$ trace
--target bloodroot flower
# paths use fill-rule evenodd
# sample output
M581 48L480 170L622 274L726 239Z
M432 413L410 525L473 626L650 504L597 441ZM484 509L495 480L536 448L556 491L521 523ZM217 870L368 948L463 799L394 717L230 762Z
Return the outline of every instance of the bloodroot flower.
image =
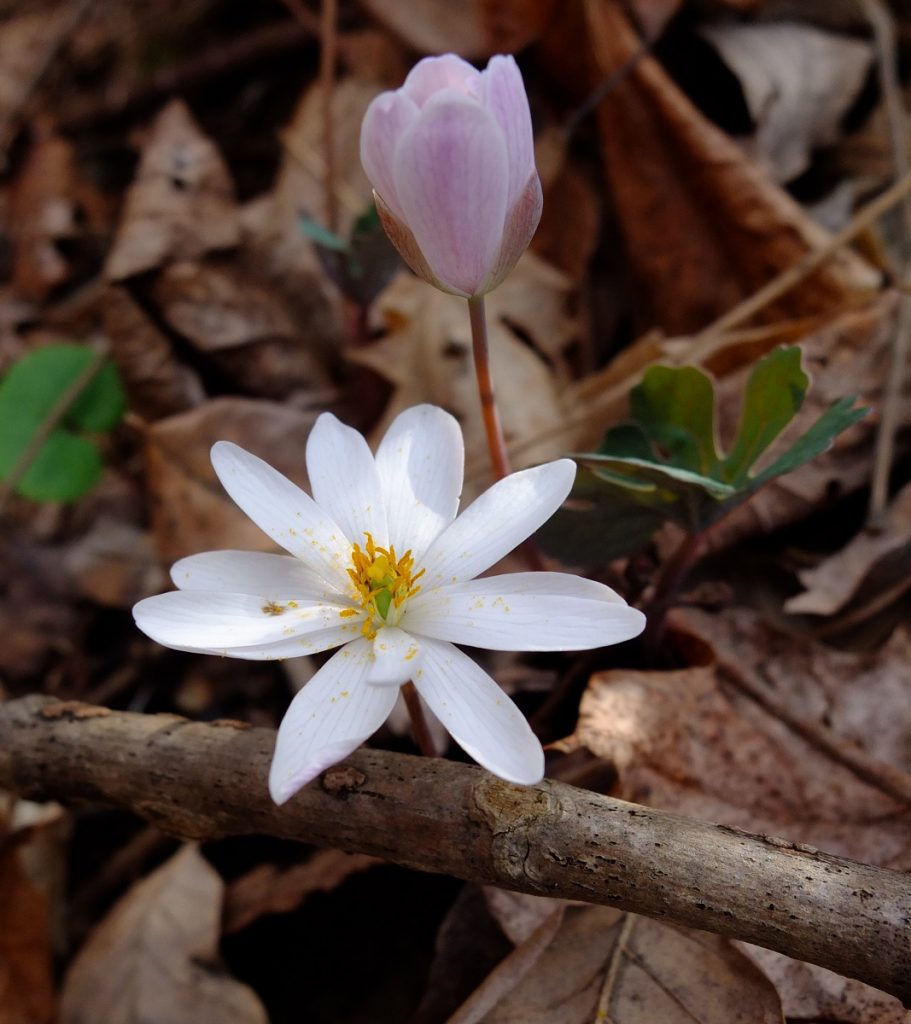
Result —
M540 219L543 195L534 162L531 116L521 74L512 56L494 56L482 73L454 54L423 59L413 68L400 89L380 94L369 106L361 129L361 160L374 189L377 208L390 239L414 272L438 288L468 298L482 295L502 282L529 244Z
M605 585L564 573L530 572L475 579L550 518L570 491L576 466L565 458L503 478L456 517L463 476L463 441L458 423L442 409L424 404L406 411L393 421L374 458L362 436L329 414L320 415L310 435L305 453L313 499L262 460L226 441L214 444L211 461L224 487L243 511L289 555L220 550L187 557L174 564L171 577L180 590L142 600L133 610L138 627L155 640L174 649L253 659L284 659L340 647L294 698L281 724L269 780L272 799L281 804L324 769L348 755L383 723L396 703L400 687L409 679L459 745L490 771L510 781L531 785L543 776L543 750L523 716L492 678L453 644L534 651L586 649L625 640L641 632L645 618Z

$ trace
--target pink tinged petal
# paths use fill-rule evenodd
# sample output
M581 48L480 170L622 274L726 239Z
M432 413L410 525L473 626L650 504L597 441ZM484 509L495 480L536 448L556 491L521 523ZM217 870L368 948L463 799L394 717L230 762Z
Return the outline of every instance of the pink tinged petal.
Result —
M419 648L417 640L403 630L396 627L386 626L379 629L373 641L373 662L368 675L368 682L372 684L400 686L411 678L417 667Z
M411 231L402 219L396 216L375 190L374 199L380 221L389 239L409 268L419 277L428 283L444 291L448 290L447 286L437 277L427 262Z
M291 556L250 551L227 550L200 553L181 559L172 566L171 579L180 590L217 592L256 595L270 601L289 600L345 600L347 595L331 592L323 581L311 573L300 560Z
M559 507L569 494L576 472L575 463L568 459L562 459L512 474L499 481L475 500L435 541L422 560L427 576L421 581L424 593L443 583L454 583L472 579L493 565L539 528Z
M211 456L214 469L226 491L239 507L273 540L301 560L308 569L325 581L331 590L348 592L350 586L346 571L350 562L351 547L342 529L302 490L262 460L229 442L219 441L213 447Z
M414 677L415 686L428 705L460 747L482 766L507 781L528 785L536 783L544 776L544 751L523 715L489 675L470 658L451 644L423 638L421 663Z
M386 546L388 532L380 480L373 456L365 439L359 432L343 424L331 413L323 413L318 418L309 436L306 449L306 463L314 500L342 529L350 542L364 545L366 533L370 533L378 545Z
M445 89L452 89L470 96L478 89L481 73L469 63L454 54L446 54L440 56L424 58L415 65L409 73L400 91L419 107L423 107L433 95Z
M182 590L170 592L144 599L134 606L133 613L138 627L150 637L165 646L205 650L268 643L292 637L300 637L335 626L353 616L343 616L344 606L313 602L272 602L261 596L232 593L214 593Z
M419 405L406 410L392 422L377 450L376 461L387 512L390 542L400 555L410 549L417 564L431 543L456 517L463 480L464 444L460 427L454 417L435 405Z
M529 245L539 224L543 207L543 194L539 177L535 171L513 207L507 215L501 247L487 280L483 284L482 289L485 293L498 286L512 270Z
M474 295L490 273L500 250L506 213L509 169L503 135L492 115L474 101L449 89L432 97L411 126L406 130L396 150L395 165L396 188L405 220L432 271L450 291L467 296Z
M342 648L322 667L294 698L280 725L269 778L270 795L277 804L282 804L325 769L347 756L374 733L390 714L398 695L398 688L365 685L372 661L370 641L360 638Z
M513 57L499 55L492 58L480 77L480 96L483 103L496 119L504 135L509 165L509 182L507 196L507 207L512 208L518 200L535 168L533 130L528 100L521 73Z
M497 650L544 651L590 649L628 640L642 632L646 619L641 612L628 606L613 590L599 583L563 573L536 572L504 575L450 585L423 592L410 601L402 621L403 628L420 635L471 646Z
M395 150L399 140L407 127L417 118L418 109L413 100L401 91L380 93L369 105L362 123L360 139L360 155L364 170L375 191L381 196L395 216L401 218L401 210L396 191L393 168Z

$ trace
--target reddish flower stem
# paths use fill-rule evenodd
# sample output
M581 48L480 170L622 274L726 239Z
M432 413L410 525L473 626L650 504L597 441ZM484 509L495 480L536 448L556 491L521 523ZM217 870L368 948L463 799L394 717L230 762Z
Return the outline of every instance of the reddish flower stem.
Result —
M409 681L402 686L402 693L411 719L413 735L417 745L424 756L433 757L439 757L419 696L413 682Z
M474 363L481 405L481 410L494 477L498 480L510 474L509 460L495 396L489 356L489 347L485 309L483 295L468 299L472 338Z

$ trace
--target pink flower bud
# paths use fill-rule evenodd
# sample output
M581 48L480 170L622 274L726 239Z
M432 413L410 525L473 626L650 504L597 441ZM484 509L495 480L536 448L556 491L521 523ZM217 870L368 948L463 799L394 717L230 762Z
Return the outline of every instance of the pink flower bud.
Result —
M374 189L378 213L392 242L415 273L442 290L467 297L480 296L500 284L530 243L542 211L542 191L535 165L530 111L521 74L512 56L494 56L482 73L454 54L422 59L411 71L400 89L379 94L368 108L361 130L361 161Z

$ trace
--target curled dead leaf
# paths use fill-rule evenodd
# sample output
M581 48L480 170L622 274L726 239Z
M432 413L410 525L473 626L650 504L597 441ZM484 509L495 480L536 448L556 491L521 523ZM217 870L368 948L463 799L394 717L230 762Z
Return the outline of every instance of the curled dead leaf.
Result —
M135 179L127 194L119 229L107 259L105 270L108 280L115 282L161 266L172 260L197 258L205 253L235 247L240 239L240 226L233 184L227 166L212 141L204 135L185 104L174 99L160 113L152 124Z

